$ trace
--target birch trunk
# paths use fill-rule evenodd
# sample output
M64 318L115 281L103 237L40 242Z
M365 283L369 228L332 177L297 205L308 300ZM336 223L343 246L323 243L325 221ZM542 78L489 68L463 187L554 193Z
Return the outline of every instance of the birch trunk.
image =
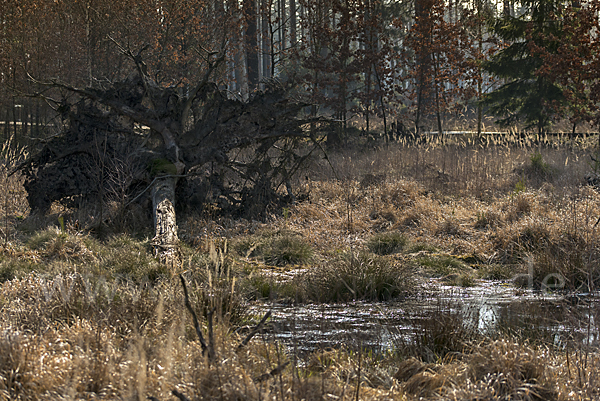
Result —
M179 240L178 239L176 217L174 205L176 178L172 177L165 177L157 180L152 190L152 198L155 232L155 236L152 241L155 255L165 264L172 269L176 269L180 264Z

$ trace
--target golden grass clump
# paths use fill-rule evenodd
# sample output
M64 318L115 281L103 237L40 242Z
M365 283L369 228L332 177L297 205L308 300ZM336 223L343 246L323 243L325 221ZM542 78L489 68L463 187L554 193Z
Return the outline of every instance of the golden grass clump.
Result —
M508 385L512 381L518 382L537 383L541 381L544 377L545 367L542 354L531 348L506 340L498 340L480 347L469 356L469 370L468 375L475 380L480 380L491 374L503 374L506 378Z
M556 399L558 393L553 388L552 377L548 375L545 355L529 347L505 340L498 340L477 348L468 358L467 379L470 383L478 383L471 387L471 392L483 396L491 396L500 399L531 400L543 400Z
M46 258L52 259L56 258L64 260L80 259L89 262L94 260L94 255L88 248L83 239L80 235L74 235L57 233L51 237L45 245L45 248L42 255Z
M403 390L419 398L430 397L434 396L442 390L447 385L451 384L452 379L449 377L430 370L425 370L416 374L406 381L403 387Z
M459 356L440 363L423 363L419 359L409 358L400 363L394 378L400 382L404 391L422 399L449 399L472 400L484 399L495 400L550 400L565 399L566 394L560 394L556 385L556 369L562 360L549 359L543 350L533 348L507 340L493 340L474 345Z
M301 275L296 276L294 280L298 290L298 295L300 300L323 303L357 301L380 301L403 298L416 291L417 283L414 277L414 270L412 266L397 262L392 262L380 256L364 253L349 253L340 255Z

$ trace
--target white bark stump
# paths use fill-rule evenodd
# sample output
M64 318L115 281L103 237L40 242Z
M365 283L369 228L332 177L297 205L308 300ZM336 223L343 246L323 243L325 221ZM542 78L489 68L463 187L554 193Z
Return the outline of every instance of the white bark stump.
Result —
M166 177L157 180L152 191L152 197L154 216L155 236L152 241L154 252L161 262L166 264L175 271L180 264L179 242L177 232L176 216L174 206L176 178L170 177Z

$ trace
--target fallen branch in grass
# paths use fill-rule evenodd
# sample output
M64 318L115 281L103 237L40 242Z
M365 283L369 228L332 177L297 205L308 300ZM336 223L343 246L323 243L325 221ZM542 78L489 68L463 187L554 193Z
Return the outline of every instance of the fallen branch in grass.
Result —
M190 401L184 394L176 390L172 390L172 394L180 400L183 401Z
M259 382L261 382L269 379L281 373L290 362L288 361L286 362L281 364L269 372L262 375L254 379L254 381Z
M272 311L268 311L258 324L254 327L244 340L239 344L236 350L237 351L238 351L249 343L252 338L258 333L266 321L271 315Z
M202 349L203 356L208 349L208 347L202 333L197 316L191 305L185 280L182 274L180 274L180 277L184 292L185 301L185 305L188 310L192 316L194 326L200 342ZM209 351L209 357L212 355Z

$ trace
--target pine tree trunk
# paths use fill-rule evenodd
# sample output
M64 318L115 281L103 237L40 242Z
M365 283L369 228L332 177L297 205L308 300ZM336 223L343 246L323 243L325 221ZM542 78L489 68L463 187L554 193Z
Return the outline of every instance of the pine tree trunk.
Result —
M434 55L433 65L434 75L434 81L433 86L435 99L435 108L438 130L438 132L443 144L444 144L444 136L441 118L441 114L439 88L437 80L439 74L439 70L438 61L437 57Z
M27 143L27 141L29 133L29 101L27 100L28 101L24 101L21 110L21 137L23 141L23 143Z
M13 97L12 106L13 122L13 132L14 138L15 143L18 143L18 138L17 119L17 106L14 95Z
M384 100L384 96L382 90L382 85L381 80L379 74L377 70L377 66L373 64L373 69L375 73L375 76L377 80L377 88L380 94L379 98L380 102L382 116L383 118L384 130L384 134L387 139L389 139L387 128L387 122L385 106ZM393 135L393 132L389 134Z
M40 136L40 131L41 133L40 126L41 122L40 115L41 111L40 110L40 103L38 100L36 103L36 109L35 114L36 112L35 121L35 136L39 138Z
M292 47L295 46L297 39L297 13L296 0L290 0L289 4L290 22L290 43Z
M245 76L243 69L243 65L245 61L243 51L243 45L240 43L239 47L234 54L234 71L235 87L242 99L246 99L248 91L247 88Z
M482 130L483 107L482 103L483 91L482 83L483 75L482 70L481 63L479 63L478 70L477 93L478 98L477 109L477 134L481 136ZM481 16L483 7L481 0L477 0L477 16L479 20L477 27L477 35L479 54L482 55L483 53L483 36Z
M438 130L440 137L442 140L442 145L444 142L444 136L441 117L441 113L439 97L439 89L436 82L434 89L435 91L436 114L437 124Z
M283 53L286 48L286 7L285 0L278 0L278 12L280 32L279 37L280 45L279 49L280 55L280 60L283 56Z
M415 129L417 134L421 133L420 132L420 125L422 102L422 88L419 84L417 91L417 100L415 116Z
M10 136L10 110L8 106L7 106L5 110L4 127L5 141L9 141L8 140Z
M270 19L269 0L262 0L261 7L261 32L262 64L262 75L263 79L271 78L271 38Z
M370 115L371 91L371 73L370 68L371 66L369 64L369 69L365 73L365 81L366 91L365 108L366 128L367 134L370 130L370 123L369 119Z
M152 198L154 218L155 236L152 241L154 248L155 255L164 263L172 269L176 269L180 264L179 242L178 238L175 208L174 207L176 178L170 177L166 177L157 180L152 190Z
M417 82L415 83L417 87L417 100L415 122L415 126L417 135L420 131L421 120L425 110L425 105L430 97L430 93L426 93L426 84L425 69L429 69L429 62L430 62L428 50L426 50L430 47L423 43L418 50L416 56ZM424 20L428 13L425 7L423 0L414 0L415 14L415 18L419 21L424 21ZM428 38L424 38L421 40L428 40Z
M243 2L244 16L246 20L245 42L247 74L248 78L249 91L253 91L257 88L259 80L259 61L258 52L257 29L257 15L256 0L244 0Z

